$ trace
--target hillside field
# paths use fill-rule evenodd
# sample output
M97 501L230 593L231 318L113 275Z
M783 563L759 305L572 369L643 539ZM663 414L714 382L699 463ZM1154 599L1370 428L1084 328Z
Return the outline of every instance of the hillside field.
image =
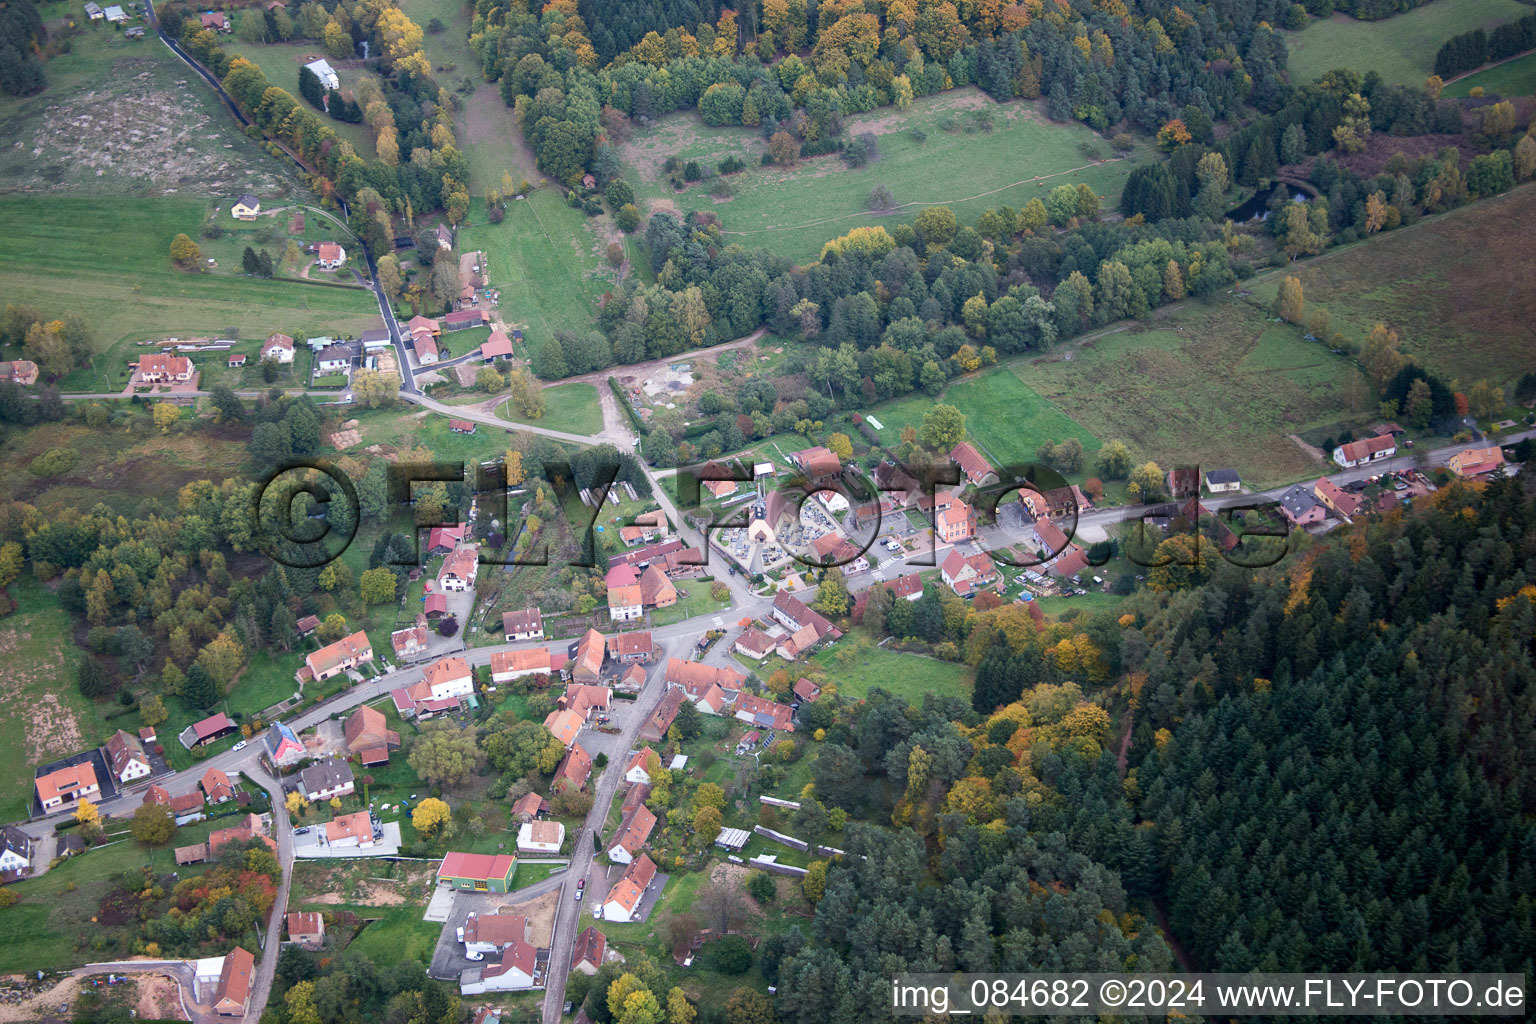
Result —
M1084 125L1049 123L1031 103L998 104L977 89L961 89L919 99L906 111L882 108L845 119L849 134L874 133L880 157L862 168L852 169L836 154L807 159L794 168L760 166L767 144L758 130L747 127L706 127L695 113L670 115L636 134L620 148L627 176L643 212L709 210L720 216L727 239L765 248L803 263L817 257L824 242L859 226L910 223L925 205L947 204L967 224L988 208L1006 205L1018 207L1058 185L1087 183L1102 195L1104 209L1114 208L1126 177L1145 153L1141 148L1123 157ZM729 154L745 158L749 169L721 179L734 190L734 198L718 199L710 194L716 182L704 181L677 193L661 168L669 156L714 167ZM867 201L871 189L882 183L892 189L898 208L881 216L868 212ZM980 114L991 115L990 130L977 121Z
M99 353L92 369L78 370L63 380L65 391L121 390L119 372L128 358L143 351L133 342L164 337L228 336L233 330L245 338L264 338L274 330L294 335L355 334L378 323L377 305L371 293L363 289L326 287L301 282L182 271L172 267L169 242L181 230L196 237L207 207L201 198L102 198L0 196L0 292L9 301L34 305L48 317L78 312L91 323Z
M596 434L602 430L602 413L596 387L582 380L548 386L543 392L547 409L541 418L533 420L520 415L509 399L497 407L496 415L511 421L576 434Z
M1313 22L1299 32L1283 32L1289 52L1289 67L1292 83L1306 84L1335 68L1350 68L1362 74L1375 70L1389 83L1420 85L1433 71L1435 56L1441 45L1450 37L1481 27L1486 30L1531 13L1530 8L1514 0L1439 0L1380 21L1358 21L1341 14Z
M1467 97L1475 86L1483 88L1486 94L1507 97L1536 95L1536 53L1530 53L1470 74L1449 84L1443 94L1448 97Z
M1532 368L1531 324L1536 321L1536 287L1526 262L1509 254L1525 251L1528 227L1536 218L1536 186L1524 185L1512 191L1347 248L1329 256L1301 264L1295 272L1303 283L1306 301L1326 308L1337 326L1361 338L1378 322L1387 323L1402 335L1402 347L1448 381L1471 382L1484 376L1507 387ZM1256 299L1268 303L1272 298L1280 277L1271 275L1254 289Z

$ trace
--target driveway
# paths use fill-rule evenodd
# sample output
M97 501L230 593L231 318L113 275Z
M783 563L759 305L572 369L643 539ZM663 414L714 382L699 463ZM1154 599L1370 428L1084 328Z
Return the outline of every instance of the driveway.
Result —
M477 966L483 966L486 961L471 961L466 957L464 948L457 938L457 929L463 926L471 912L483 916L496 914L499 907L541 896L553 890L563 888L567 877L565 872L557 872L547 878L509 893L481 893L465 891L452 891L452 904L439 937L428 973L431 977L442 980L457 980L461 971Z
M385 822L378 830L382 835L373 845L365 848L356 846L335 847L327 844L323 825L309 826L310 830L307 834L292 836L295 857L304 859L390 857L398 855L402 842L399 822Z

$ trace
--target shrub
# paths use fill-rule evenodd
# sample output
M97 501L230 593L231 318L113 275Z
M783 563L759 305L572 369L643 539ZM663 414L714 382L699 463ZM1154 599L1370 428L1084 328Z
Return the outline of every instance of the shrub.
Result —
M36 476L43 477L57 476L67 472L78 463L78 454L73 449L61 448L53 448L32 459L28 466L29 472Z
M747 165L742 159L735 155L731 155L721 161L717 168L719 173L723 175L733 174L741 171L745 169Z

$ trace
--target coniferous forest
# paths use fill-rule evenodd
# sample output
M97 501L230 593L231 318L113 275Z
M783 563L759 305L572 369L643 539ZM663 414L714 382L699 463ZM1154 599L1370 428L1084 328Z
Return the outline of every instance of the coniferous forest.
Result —
M1263 573L1223 567L1201 588L1137 595L1115 622L1089 624L1075 640L983 625L972 659L1014 659L1016 671L990 673L1007 702L989 717L932 696L918 709L880 692L829 727L814 786L817 800L897 827L847 826L847 855L831 865L810 927L768 940L762 957L786 1021L885 1020L888 979L897 971L1147 970L1278 971L1527 971L1533 967L1536 830L1531 821L1536 763L1536 500L1512 480L1440 491L1419 508L1313 542ZM1135 722L1122 767L1103 707L1120 701ZM1091 636L1098 685L1068 656ZM795 827L814 829L813 814L801 811Z

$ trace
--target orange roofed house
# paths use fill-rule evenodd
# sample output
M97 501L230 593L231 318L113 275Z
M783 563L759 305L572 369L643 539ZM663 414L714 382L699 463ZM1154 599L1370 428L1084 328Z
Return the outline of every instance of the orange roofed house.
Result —
M1471 448L1452 454L1447 463L1447 467L1460 478L1467 479L1475 478L1492 472L1505 463L1502 448L1496 445L1482 448Z
M643 897L653 883L657 873L655 863L643 852L628 866L618 882L610 889L602 907L603 919L612 922L630 922L638 917Z
M398 732L387 728L387 721L383 713L374 708L365 705L358 708L347 720L344 727L344 735L349 752L356 754L374 748L398 749L402 743Z
M478 546L466 543L458 546L447 556L438 574L437 580L439 588L444 591L457 592L465 591L473 587L478 573Z
M238 946L225 957L212 1002L215 1013L220 1016L244 1017L248 1005L251 985L255 970L255 961L252 953Z
M547 676L552 672L552 663L550 653L547 648L538 647L525 650L492 653L490 660L491 677L493 682L497 684L507 683L522 677L541 674Z
M146 383L181 383L191 381L194 375L193 364L188 357L155 353L141 356L139 361L138 374L141 380Z
M83 799L99 797L100 789L93 764L88 761L80 764L59 769L38 777L35 781L37 796L45 813Z
M373 660L373 653L370 641L365 632L358 631L306 656L304 668L299 671L298 678L301 683L310 679L323 681Z

